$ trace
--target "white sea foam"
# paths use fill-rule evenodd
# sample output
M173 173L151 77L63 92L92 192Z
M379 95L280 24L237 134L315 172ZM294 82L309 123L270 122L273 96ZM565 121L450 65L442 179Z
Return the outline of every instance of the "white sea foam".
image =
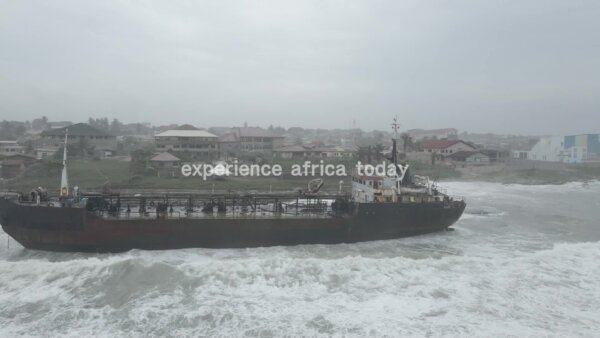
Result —
M589 193L568 185L572 201L561 202L554 198L564 186L523 187L491 184L449 183L469 197L470 212L456 225L457 231L397 240L355 244L220 250L196 249L151 252L138 250L111 255L58 254L24 250L11 243L11 249L0 247L0 336L198 336L280 336L284 335L321 336L466 336L596 336L600 330L598 311L600 296L600 238L594 229L599 218L597 208L582 215L578 203L596 203ZM546 201L530 205L528 211L517 201L535 198L535 194ZM562 204L568 207L560 211L548 207ZM598 194L600 185L586 187ZM571 233L556 231L569 228ZM557 214L563 217L554 223Z

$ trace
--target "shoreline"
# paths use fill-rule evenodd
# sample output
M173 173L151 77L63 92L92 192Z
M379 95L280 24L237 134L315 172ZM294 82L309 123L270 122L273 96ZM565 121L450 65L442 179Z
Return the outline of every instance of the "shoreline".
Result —
M576 183L587 184L596 182L600 181L600 178L583 179L563 180L555 180L551 181L545 180L532 180L528 179L512 180L508 180L503 178L499 179L489 178L466 178L462 177L460 178L446 179L438 181L441 183L462 182L467 183L474 183L478 182L485 183L495 183L505 185L523 185L532 186L553 185L557 186L572 183Z
M351 184L350 176L316 177L292 177L288 176L272 177L245 177L211 178L207 180L189 177L132 176L128 163L113 158L98 161L85 160L73 160L69 166L69 180L72 185L77 185L84 191L100 191L108 189L113 191L134 190L179 191L212 191L226 191L230 190L245 191L290 191L305 190L309 181L321 177L325 182L323 192L338 192L341 180L344 191L349 191ZM570 165L559 163L514 161L510 163L504 163L480 166L451 166L444 164L433 165L420 163L410 163L413 174L428 176L434 181L443 182L453 181L464 182L487 182L505 184L538 185L558 185L573 182L588 182L600 179L600 164ZM51 191L59 189L60 173L51 163L40 163L29 168L19 177L7 180L0 180L0 191L29 191L33 188L41 186Z
M474 181L493 182L505 184L544 185L558 185L573 182L585 182L594 181L600 179L600 166L596 165L568 165L560 163L520 162L489 166L475 167L456 168L460 175L456 180L469 181Z

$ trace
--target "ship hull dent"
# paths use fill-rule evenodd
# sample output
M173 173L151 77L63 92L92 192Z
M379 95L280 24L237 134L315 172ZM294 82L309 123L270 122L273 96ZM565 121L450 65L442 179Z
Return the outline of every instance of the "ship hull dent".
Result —
M441 204L405 204L379 203L357 204L353 216L303 218L279 217L234 218L230 217L180 218L105 219L79 208L63 208L22 205L0 198L0 221L5 232L26 248L53 251L102 252L119 252L135 249L158 250L201 247L206 248L235 248L311 244L334 244L399 238L445 230L459 219L464 209L464 202L455 202L451 208Z

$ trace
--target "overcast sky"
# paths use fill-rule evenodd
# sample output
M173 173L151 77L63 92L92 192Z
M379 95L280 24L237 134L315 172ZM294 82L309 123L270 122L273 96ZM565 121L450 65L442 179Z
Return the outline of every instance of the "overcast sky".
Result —
M0 0L0 119L23 120L46 115L51 120L83 121L90 117L116 117L125 122L190 123L198 126L269 125L349 128L353 120L362 129L388 129L392 117L397 114L404 129L453 127L474 132L493 132L517 134L550 134L600 131L600 1L563 0L465 1L352 1L257 1L42 1Z

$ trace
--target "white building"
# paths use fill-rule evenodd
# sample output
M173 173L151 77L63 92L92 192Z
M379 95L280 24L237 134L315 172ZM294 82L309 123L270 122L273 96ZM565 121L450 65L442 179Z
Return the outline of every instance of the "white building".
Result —
M214 159L218 157L218 136L203 130L168 130L154 136L156 144L157 151L162 152L167 152L167 151L180 154L187 153L192 159Z
M337 159L352 158L356 156L357 151L356 147L332 146L317 147L313 148L301 145L290 145L274 149L273 150L273 155L275 158L286 159L295 159L318 158L332 158Z
M421 146L422 151L425 152L432 153L445 156L461 151L475 151L476 149L474 146L466 142L459 140L431 140L433 141L424 142Z
M7 141L0 141L0 155L12 155L20 153L24 152L23 151L23 147L19 145L18 145L17 141L14 141L11 140Z
M481 152L477 151L460 151L447 156L445 160L455 164L474 165L488 165L491 161L489 156Z
M532 147L532 149L526 152L522 151L513 151L513 157L516 158L541 161L571 163L580 163L600 159L600 139L598 134L582 134L580 135L559 136L545 137L540 139L537 144Z
M52 148L38 148L34 149L34 153L35 157L39 160L53 157L55 154L59 149L60 148L54 147Z
M44 131L40 134L40 138L37 142L36 148L43 149L57 149L63 147L65 138L65 134L68 128L68 144L78 144L104 153L105 150L114 151L117 149L117 141L115 136L105 131L100 130L85 123L77 123L67 127L48 130Z

